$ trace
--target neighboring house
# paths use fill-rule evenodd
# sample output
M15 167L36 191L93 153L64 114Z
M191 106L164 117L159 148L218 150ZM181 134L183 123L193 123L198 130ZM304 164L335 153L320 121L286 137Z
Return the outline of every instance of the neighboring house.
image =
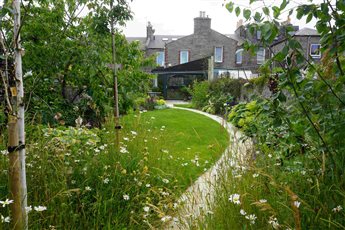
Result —
M252 78L258 76L258 68L272 55L268 49L261 48L254 56L244 50L243 45L245 40L249 40L254 43L259 43L261 38L261 31L256 31L254 36L250 34L246 26L240 21L234 34L226 35L219 33L211 28L211 19L201 11L199 17L194 18L194 33L186 36L176 35L155 35L151 23L148 23L146 38L126 38L130 41L139 41L143 50L145 50L147 56L156 55L157 68L150 71L158 76L153 85L160 87L166 99L179 99L183 97L181 93L182 88L189 85L195 80L212 80L222 76L230 76L236 78ZM305 28L300 31L298 27L294 27L293 35L300 41L305 50L305 54L307 58L321 58L320 47L319 41L320 37L315 30ZM283 47L285 38L285 32L283 26L280 34L270 48L277 51Z
M303 48L304 52L304 56L306 60L316 62L320 62L322 56L321 51L320 36L317 32L316 30L308 28L304 28L300 30L299 31L297 27L296 31L293 32L292 36L300 43ZM271 48L274 53L276 53L283 49L285 45L285 39L286 38L282 37L280 39L275 42L271 45ZM276 64L275 62L273 67L278 67L277 62Z

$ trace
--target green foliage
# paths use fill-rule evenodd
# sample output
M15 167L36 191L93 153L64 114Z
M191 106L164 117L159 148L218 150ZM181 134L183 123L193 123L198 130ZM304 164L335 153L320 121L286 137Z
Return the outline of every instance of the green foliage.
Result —
M240 103L232 108L231 111L228 116L228 120L236 126L236 127L241 128L246 135L250 137L256 135L257 130L256 125L254 121L260 111L259 106L256 101L252 101L248 103Z
M208 100L209 96L209 82L207 81L204 81L200 82L194 82L192 89L191 88L190 93L192 96L192 103L194 107L200 109L207 105Z
M58 1L27 1L23 4L24 18L21 33L21 40L26 52L23 58L23 73L31 72L24 79L27 113L28 119L32 121L52 124L57 123L54 119L55 114L61 113L66 124L70 125L74 124L74 120L79 116L91 124L98 125L111 110L113 106L113 73L109 65L112 61L111 48L111 35L108 28L113 18L118 24L122 24L131 18L131 13L127 1L116 1L114 7L110 9L110 1L89 0L85 1ZM132 109L136 98L145 95L149 88L151 76L143 71L142 68L153 65L155 61L146 58L140 48L138 43L128 43L123 35L116 31L116 62L121 65L121 69L117 72L118 77L120 104L120 112L125 113ZM11 20L6 18L4 26L7 42L11 41ZM81 16L80 10L87 7L88 11L87 15Z
M242 79L233 79L229 77L224 77L216 80L210 83L206 81L197 83L194 83L193 87L191 91L192 99L192 103L194 107L202 110L212 114L224 114L226 111L229 105L234 104L234 102L238 101L241 95L241 88L245 81Z
M246 168L241 174L241 179L234 174L235 166L231 171L230 181L225 182L221 187L228 194L219 199L219 205L215 207L216 214L209 222L223 225L227 223L233 226L257 229L272 228L321 229L343 229L345 225L343 213L345 188L344 177L345 125L344 121L345 113L344 60L343 55L345 44L345 33L342 27L345 14L345 3L340 1L334 5L330 2L324 2L319 4L307 3L289 11L289 15L296 11L298 20L306 16L306 22L316 18L316 28L321 35L322 59L317 61L311 57L307 57L300 42L289 32L293 30L292 26L283 25L286 32L284 46L279 50L273 50L273 58L267 61L268 65L273 63L280 68L271 71L266 67L262 70L266 76L270 76L270 83L276 86L272 97L266 100L240 104L233 108L229 115L229 119L246 134L252 138L256 151L244 166ZM284 1L279 5L274 4L272 7L253 12L247 20L253 23L247 26L251 33L259 29L263 32L260 44L246 43L245 47L249 50L254 51L260 46L268 47L279 33L282 24L277 20L289 7L289 1ZM250 225L247 219L242 217L237 207L227 208L229 195L235 193L241 194L241 208L248 213L254 213L257 217L256 225ZM257 203L259 199L267 199L263 204ZM299 208L294 204L295 200L301 203ZM261 179L252 178L254 174L259 175ZM221 214L220 210L226 209L226 214ZM280 224L273 225L273 218ZM269 16L272 11L274 19Z

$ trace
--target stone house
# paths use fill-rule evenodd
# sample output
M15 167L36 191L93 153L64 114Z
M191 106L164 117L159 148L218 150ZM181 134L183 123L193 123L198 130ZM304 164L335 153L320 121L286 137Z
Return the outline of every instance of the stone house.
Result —
M222 76L230 76L236 78L244 78L248 79L258 76L258 68L272 55L268 49L260 48L255 56L245 51L243 47L244 41L248 39L255 43L260 42L262 32L258 31L252 36L240 19L235 33L226 35L218 32L211 28L211 19L204 12L200 12L199 17L194 18L194 33L186 36L178 35L156 35L150 22L147 26L147 33L146 37L129 37L127 41L139 41L143 50L145 50L147 56L156 55L157 68L150 71L158 76L154 82L154 86L158 86L166 99L180 99L184 96L180 93L182 88L189 85L195 80L212 80ZM315 30L305 28L300 31L298 27L294 27L293 35L300 41L305 50L306 57L318 59L321 57L319 41L320 37ZM284 35L283 27L280 35L278 36L271 48L277 51L283 47Z

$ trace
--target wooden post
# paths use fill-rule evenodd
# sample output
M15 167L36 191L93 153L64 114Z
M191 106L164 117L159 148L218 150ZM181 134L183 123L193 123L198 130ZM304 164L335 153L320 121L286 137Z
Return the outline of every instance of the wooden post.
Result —
M112 64L113 70L113 78L114 90L113 88L114 94L114 116L115 122L116 142L116 147L119 148L119 135L120 137L119 133L121 128L119 119L119 115L118 96L118 85L117 78L116 53L115 34L115 30L114 26L115 22L114 20L114 16L112 14L111 19L111 24L112 44L112 58L113 66ZM113 0L112 0L110 4L110 10L114 9L113 8Z

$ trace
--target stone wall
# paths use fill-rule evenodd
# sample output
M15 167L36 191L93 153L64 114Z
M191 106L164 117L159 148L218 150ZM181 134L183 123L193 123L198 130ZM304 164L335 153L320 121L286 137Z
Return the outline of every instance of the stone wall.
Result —
M214 51L215 47L223 47L223 63L215 63L214 68L233 68L235 65L235 54L237 47L237 41L227 37L211 29L207 30L202 33L197 33L184 37L172 42L167 44L166 49L166 58L167 64L173 66L179 64L179 55L181 50L189 50L189 61L192 61L206 57L214 55Z

